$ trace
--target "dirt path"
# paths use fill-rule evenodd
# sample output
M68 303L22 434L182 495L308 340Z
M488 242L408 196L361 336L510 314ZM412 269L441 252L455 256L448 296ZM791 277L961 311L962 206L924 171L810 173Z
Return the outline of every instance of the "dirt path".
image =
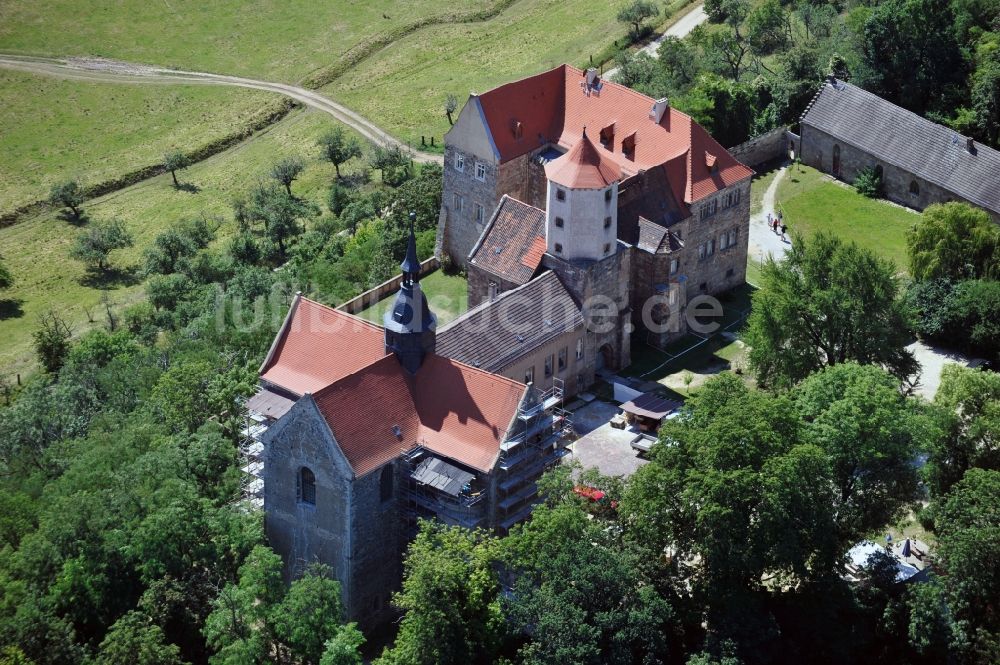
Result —
M661 43L668 37L674 37L681 38L685 37L708 18L703 4L699 4L683 16L666 30L663 35L656 38L641 50L654 58L658 57L658 49ZM614 67L603 74L605 78L610 78L617 72L618 68Z
M4 68L67 79L114 83L141 84L189 84L233 86L262 90L284 95L303 104L327 113L373 142L399 146L407 150L411 149L365 118L315 91L292 85L218 74L168 69L145 65L95 58L76 58L64 59L16 56L0 54L0 68ZM444 162L441 155L417 151L413 151L414 159L421 162Z

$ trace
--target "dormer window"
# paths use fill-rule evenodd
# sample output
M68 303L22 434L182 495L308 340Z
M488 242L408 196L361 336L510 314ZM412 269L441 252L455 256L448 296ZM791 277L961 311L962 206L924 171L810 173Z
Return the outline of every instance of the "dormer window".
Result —
M521 139L523 135L523 124L519 121L514 118L511 122L511 128L513 136L515 140Z
M614 133L615 125L612 123L601 130L599 137L601 145L609 150L613 150Z
M634 133L622 139L622 152L628 159L634 160L635 153L636 137Z

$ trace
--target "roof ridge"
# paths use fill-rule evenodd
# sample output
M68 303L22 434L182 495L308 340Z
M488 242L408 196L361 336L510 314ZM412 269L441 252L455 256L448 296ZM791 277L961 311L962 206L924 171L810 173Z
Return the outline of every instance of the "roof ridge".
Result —
M441 328L438 332L440 334L452 328L472 315L488 308L494 304L511 295L547 278L551 274L563 289L565 289L555 272L547 268L544 272L527 282L512 289L504 291L493 298L485 300L475 307L469 310L457 317Z
M390 353L379 358L368 364L335 380L315 391L310 393L315 397L333 390L337 388L340 383L345 381L371 369L380 363L390 360L390 359L398 363L398 360L394 354Z
M379 331L384 331L383 327L373 323L361 317L341 309L327 305L303 296L301 298L301 302L312 304L330 312L348 317L366 326Z

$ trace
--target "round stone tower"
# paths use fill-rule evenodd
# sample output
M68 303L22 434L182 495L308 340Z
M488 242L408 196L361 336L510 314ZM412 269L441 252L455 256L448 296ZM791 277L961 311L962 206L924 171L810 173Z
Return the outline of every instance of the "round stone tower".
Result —
M568 152L545 166L547 182L546 233L548 254L570 261L596 261L611 255L615 250L617 238L617 207L618 183L621 178L621 167L610 155L594 144L584 128L582 137Z

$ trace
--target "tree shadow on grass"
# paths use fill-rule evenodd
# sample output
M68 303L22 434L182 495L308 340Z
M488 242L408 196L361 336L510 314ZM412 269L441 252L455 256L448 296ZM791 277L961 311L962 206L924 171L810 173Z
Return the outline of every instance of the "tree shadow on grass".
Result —
M195 194L201 191L200 187L193 183L185 182L180 182L173 188L180 191L184 191L190 193Z
M23 299L15 298L8 299L0 298L0 321L13 318L19 318L23 316L24 312L22 307L23 303Z
M67 208L59 210L56 214L57 218L73 226L80 227L87 225L90 221L90 217L86 212L81 210L78 214Z
M140 271L137 266L129 266L125 267L111 267L103 271L95 270L89 270L80 280L81 285L91 288L105 290L115 289L133 286L141 281Z

